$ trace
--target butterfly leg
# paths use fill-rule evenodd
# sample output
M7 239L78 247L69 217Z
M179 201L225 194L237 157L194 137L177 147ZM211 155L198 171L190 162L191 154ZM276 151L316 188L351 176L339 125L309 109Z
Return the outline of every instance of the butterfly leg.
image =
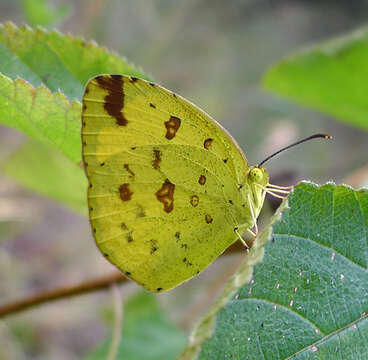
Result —
M293 187L294 186L289 186L287 187L269 184L265 187L266 194L267 193L277 198L284 200L290 192Z
M247 231L255 238L258 234L258 229L257 222L253 209L253 203L248 193L248 201L252 219L253 225L254 223L254 228L255 232L253 232L249 227L248 229L248 224L245 224L234 227L234 231L237 235L240 241L241 241L248 251L250 247L249 246L241 235L238 230L240 227L244 227L247 226L246 231Z
M246 230L254 237L256 237L258 233L259 232L256 233L249 229Z
M265 185L267 186L262 186L258 184L254 184L257 186L261 188L262 188L263 191L277 198L284 200L286 197L290 192L293 187L294 186L281 186L270 184Z
M268 183L266 186L266 187L280 189L290 190L294 187L293 185L287 186L281 186Z
M248 245L241 235L238 231L238 227L235 227L234 230L237 235L239 239L243 244L248 252L249 249L249 246Z
M257 220L254 213L253 208L253 203L249 194L248 193L248 198L249 206L253 222L254 226L255 233L249 229L247 229L255 238L258 234L258 229Z

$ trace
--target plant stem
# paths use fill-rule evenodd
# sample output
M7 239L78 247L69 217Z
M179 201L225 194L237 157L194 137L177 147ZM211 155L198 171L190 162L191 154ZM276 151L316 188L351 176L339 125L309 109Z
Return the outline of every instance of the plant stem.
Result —
M114 325L110 347L107 355L106 360L115 360L117 357L119 346L121 340L121 336L123 323L123 309L122 302L123 304L122 297L119 288L115 282L112 287L114 302L114 310L115 314L114 319Z
M88 280L75 285L60 287L58 288L37 293L31 296L6 304L0 306L0 318L9 315L26 310L33 307L46 303L57 300L74 296L106 289L115 283L121 283L129 280L121 273L116 272L102 277L99 277ZM225 254L228 254L236 252L244 252L244 247L238 240L226 250Z
M105 289L110 287L113 283L121 283L129 280L122 274L117 272L101 277L99 277L88 280L75 285L60 287L55 289L37 293L37 294L0 306L0 318L12 314L19 312L38 305L52 301L87 293Z

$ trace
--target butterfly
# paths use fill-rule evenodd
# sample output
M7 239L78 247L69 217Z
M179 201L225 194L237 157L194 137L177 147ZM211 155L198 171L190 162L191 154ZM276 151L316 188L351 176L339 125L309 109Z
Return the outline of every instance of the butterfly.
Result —
M284 188L269 184L269 175L263 166L249 166L246 157L232 136L218 123L203 111L184 98L154 83L124 75L98 75L87 82L83 98L82 125L81 133L83 161L89 184L88 191L89 216L95 242L103 255L129 278L153 292L164 292L199 274L228 247L239 239L246 245L241 235L246 230L255 235L251 229L255 226L267 192L282 198L288 191Z

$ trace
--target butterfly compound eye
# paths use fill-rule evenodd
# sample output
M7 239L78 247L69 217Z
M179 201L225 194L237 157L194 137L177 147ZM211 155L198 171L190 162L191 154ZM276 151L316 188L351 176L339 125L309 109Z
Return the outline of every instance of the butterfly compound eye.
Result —
M259 183L262 181L263 177L263 173L261 169L259 168L254 168L250 171L249 176L249 177L252 182Z

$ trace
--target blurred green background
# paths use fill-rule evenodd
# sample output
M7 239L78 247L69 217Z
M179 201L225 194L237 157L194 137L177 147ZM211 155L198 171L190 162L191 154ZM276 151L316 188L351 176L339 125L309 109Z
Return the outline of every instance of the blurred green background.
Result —
M333 142L316 141L291 150L270 161L267 165L272 181L289 172L292 179L307 179L322 183L332 179L338 183L344 181L351 172L365 165L368 150L367 135L361 131L340 123L326 115L314 112L272 95L261 89L261 77L269 67L289 53L319 41L332 38L366 24L368 16L368 1L232 0L226 2L217 0L151 0L86 0L66 1L26 0L20 1L0 0L0 22L12 21L19 25L25 23L58 29L63 32L95 40L100 44L126 57L160 84L182 95L206 111L227 128L238 141L251 164L257 163L272 152L300 138L318 132L325 132L335 137ZM21 188L0 174L0 302L4 303L43 290L77 282L114 271L94 246L87 219ZM108 334L108 315L112 301L111 293L107 291L45 305L10 317L0 323L0 359L81 359ZM189 330L206 303L214 296L242 254L221 258L197 278L167 294L158 296L169 316L185 330ZM21 145L25 135L0 126L0 159L7 157ZM123 286L123 297L138 289L136 285Z

